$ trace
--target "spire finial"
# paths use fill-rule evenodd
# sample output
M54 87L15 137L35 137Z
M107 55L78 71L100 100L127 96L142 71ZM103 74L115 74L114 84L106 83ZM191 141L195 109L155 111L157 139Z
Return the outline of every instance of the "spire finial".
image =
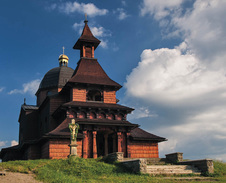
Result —
M62 47L63 51L63 55L64 55L64 51L65 47L64 46Z
M86 24L88 22L87 18L87 14L85 12L85 19L84 23Z
M26 98L24 98L24 105L26 105Z

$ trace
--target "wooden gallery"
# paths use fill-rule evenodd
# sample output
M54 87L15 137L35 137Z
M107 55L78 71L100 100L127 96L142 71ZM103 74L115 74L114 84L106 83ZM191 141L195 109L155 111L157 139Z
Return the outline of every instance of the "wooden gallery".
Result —
M42 80L36 93L37 101L37 105L27 105L25 102L21 107L19 119L19 143L18 145L2 149L0 155L1 161L36 159L52 159L67 158L70 152L70 136L69 123L74 119L80 126L77 137L77 152L79 157L88 158L95 158L115 152L124 152L124 157L133 158L159 158L158 143L166 140L165 138L157 136L139 128L139 125L127 121L127 114L129 114L135 109L118 104L116 97L116 93L122 86L116 82L110 79L96 59L94 57L94 51L100 43L98 39L94 37L87 23L86 19L82 34L75 44L73 49L80 50L80 58L75 69L68 67L68 57L62 53L59 58L59 66L48 71Z

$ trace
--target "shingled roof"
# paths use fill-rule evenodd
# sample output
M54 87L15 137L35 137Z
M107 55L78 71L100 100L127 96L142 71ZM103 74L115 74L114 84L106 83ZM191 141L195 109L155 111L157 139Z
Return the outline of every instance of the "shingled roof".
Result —
M165 141L168 139L155 135L143 130L140 128L134 128L136 129L131 130L131 136L133 140L148 140L160 142Z
M46 73L39 86L39 88L36 94L42 89L46 89L55 87L62 88L71 77L74 71L72 68L64 66L60 66L62 67L57 67L50 70Z
M99 40L95 37L93 36L92 32L91 32L89 27L87 23L88 22L87 20L83 22L85 22L85 24L82 34L75 44L73 48L74 49L80 49L81 47L81 43L84 42L89 42L94 44L94 48L96 49L96 47L100 44L100 40Z
M134 110L135 109L131 108L118 104L114 104L98 102L84 102L72 101L70 102L65 103L61 106L66 107L73 107L90 108L95 108L108 109L119 110L123 110L130 111L130 112Z
M132 128L132 129L138 127L138 125L137 124L133 124L127 121L119 120L100 119L90 119L85 118L81 119L76 119L76 124L77 122L80 126L81 124L88 125L93 125L110 126L122 126ZM70 131L68 125L70 122L70 120L68 119L63 122L55 129L48 133L47 136L66 136L70 137ZM81 136L78 136L78 138L81 138Z
M100 85L111 86L116 87L117 90L121 88L122 86L114 81L110 79L96 59L92 58L81 58L78 64L72 77L69 81L69 83L82 83Z

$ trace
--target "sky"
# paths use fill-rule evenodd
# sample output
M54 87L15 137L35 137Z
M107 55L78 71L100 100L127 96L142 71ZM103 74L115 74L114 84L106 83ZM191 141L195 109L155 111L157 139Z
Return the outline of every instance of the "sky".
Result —
M58 66L58 57L63 52L61 47L65 46L65 53L69 58L69 67L75 69L79 56L79 51L71 49L80 35L84 25L85 13L87 14L88 24L95 36L102 41L95 51L95 56L109 77L123 86L116 94L120 104L135 108L134 112L127 117L129 121L140 125L140 127L154 134L167 138L169 140L159 144L160 158L166 154L176 152L183 152L186 159L198 159L211 158L226 161L226 28L226 1L218 0L140 0L136 1L122 0L108 1L102 0L84 1L44 0L1 0L0 5L0 65L0 149L18 144L19 126L18 120L21 106L26 98L26 103L30 105L36 105L35 93L41 80L47 71Z

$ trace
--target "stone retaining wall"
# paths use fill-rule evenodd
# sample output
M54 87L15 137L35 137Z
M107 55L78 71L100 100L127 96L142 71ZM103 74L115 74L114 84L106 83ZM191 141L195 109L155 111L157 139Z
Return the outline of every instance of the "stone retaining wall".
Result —
M166 160L169 162L173 163L177 163L183 161L183 153L177 152L176 153L166 154L165 157L166 155Z
M130 160L126 161L122 161L121 164L130 170L135 173L147 173L147 163L146 159L141 158L141 159Z
M108 163L112 163L116 161L122 161L123 159L123 152L113 152L115 153L111 153L104 157L103 160Z
M196 160L188 161L180 162L177 164L182 165L192 165L196 167L200 170L202 174L210 173L214 173L214 171L213 160L209 159L204 159L202 160Z

